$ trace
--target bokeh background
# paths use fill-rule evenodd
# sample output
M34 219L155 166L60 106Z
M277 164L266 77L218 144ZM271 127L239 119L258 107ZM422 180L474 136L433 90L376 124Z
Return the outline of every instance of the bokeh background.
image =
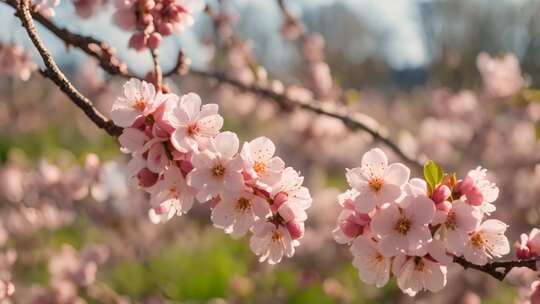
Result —
M260 264L249 249L248 239L234 240L210 224L208 206L198 205L187 215L174 218L166 224L154 225L147 218L148 198L128 183L125 173L126 158L113 138L95 127L51 82L34 73L27 82L14 75L0 76L0 202L1 239L5 238L0 264L9 265L16 288L14 303L221 303L481 303L521 303L533 273L515 270L504 283L457 265L450 267L447 287L438 294L421 293L414 299L402 294L393 281L381 290L361 283L351 263L352 257L346 246L337 245L331 236L338 214L337 194L346 189L345 170L359 165L362 153L372 146L383 146L363 132L351 132L339 121L298 110L282 111L271 100L192 75L174 76L165 81L176 93L197 92L205 102L217 102L226 121L223 129L237 132L242 141L263 135L273 139L283 160L303 173L314 199L305 236L295 256L275 266ZM163 68L166 72L175 64L181 48L197 69L226 71L231 77L269 85L297 98L312 98L349 107L350 113L358 113L365 122L386 132L409 155L432 160L461 175L481 164L501 189L495 216L508 223L511 242L539 223L540 173L540 106L535 88L540 88L540 1L532 0L327 0L285 1L290 11L296 15L309 33L321 33L315 44L325 66L314 65L305 46L285 38L283 31L283 14L272 0L223 0L223 6L235 32L247 42L241 46L224 46L210 17L200 12L192 29L165 39L160 49ZM96 64L77 49L70 49L43 28L37 27L47 46L74 84L106 114L115 98L120 95L124 79L104 74ZM116 48L118 56L140 75L152 70L151 55L126 49L130 34L111 24L112 6L106 6L88 20L78 19L71 1L64 0L52 21L77 32L98 37ZM486 94L476 57L483 51L494 57L514 53L520 64L524 90L500 99ZM38 65L42 64L11 8L0 2L0 40L4 45L15 43L24 46ZM97 269L82 268L82 278L95 278L89 288L56 285L53 280L63 268L81 264L87 256L100 257ZM217 1L207 1L212 8L221 8Z

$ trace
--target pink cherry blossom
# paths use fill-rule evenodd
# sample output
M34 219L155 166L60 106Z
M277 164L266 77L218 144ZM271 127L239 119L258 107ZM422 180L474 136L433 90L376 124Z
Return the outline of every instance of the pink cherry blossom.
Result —
M32 72L36 70L37 66L32 59L30 54L24 49L20 45L0 44L0 75L12 76L18 78L23 81L27 81L30 77Z
M253 234L250 240L250 248L259 257L259 261L263 262L267 260L269 264L275 264L280 262L283 256L292 257L295 251L295 247L299 245L299 241L292 239L287 229L280 225L276 225L263 219L259 219L255 223L252 230Z
M468 234L477 228L482 218L482 214L477 209L462 201L455 201L451 206L451 210L447 211L437 210L433 221L433 225L441 224L441 225L437 233L438 237L443 243L447 250L455 254L461 254L468 240Z
M86 19L92 17L96 12L98 8L105 4L103 0L74 0L73 3L75 7L76 13L80 18Z
M237 135L228 131L218 134L215 138L210 140L210 145L209 149L195 154L192 157L193 170L188 174L187 179L188 184L198 190L197 197L199 201L204 202L220 194L225 191L235 192L240 191L244 188L244 183L241 171L244 163L237 153L239 148L239 141Z
M245 170L255 179L257 186L261 187L266 190L269 190L271 186L275 184L280 180L282 172L284 168L284 163L281 158L274 156L275 150L275 146L271 140L266 137L259 137L249 142L245 143L242 149L241 154L245 164Z
M60 0L36 0L32 1L35 6L35 10L42 14L44 16L48 18L54 17L56 15L55 8L60 5Z
M215 226L219 228L224 229L226 233L230 233L233 238L238 238L246 234L253 225L257 218L265 219L268 216L272 214L268 204L265 199L247 191L233 192L235 193L227 192L223 193L221 201L213 208L212 212L211 219Z
M9 281L5 280L0 280L0 300L4 300L12 296L15 291L15 287L13 283Z
M399 255L394 258L392 268L393 272L397 279L398 286L402 291L410 296L415 296L419 291L426 290L433 292L439 291L446 285L446 281L447 268L426 256L413 256Z
M174 147L181 152L198 151L198 149L204 149L208 144L209 140L218 134L223 125L223 118L218 113L218 104L208 104L201 106L201 99L197 94L193 93L185 94L181 99L180 104L170 110L166 118L175 129L171 136L171 141Z
M354 257L353 265L358 271L360 279L367 284L373 284L379 287L385 286L390 277L392 260L388 257L386 257L379 251L377 243L368 237L361 236L355 239L350 249Z
M482 77L487 94L496 98L506 98L518 93L524 87L525 82L522 76L518 58L513 54L507 54L494 58L485 53L480 53L477 58L477 66Z
M304 221L308 218L305 210L311 206L312 199L308 189L302 186L303 181L303 177L291 167L288 167L283 170L280 181L274 186L271 195L274 199L272 206L273 211L278 213L286 223L291 220Z
M356 238L361 235L368 234L369 226L371 219L368 214L359 213L354 210L346 208L347 209L342 210L338 218L338 226L333 230L333 234L334 238L338 243L343 244L347 244L352 242Z
M497 209L493 203L498 197L499 193L499 188L492 182L487 179L487 170L481 167L477 167L476 169L470 170L465 178L456 185L457 190L464 195L466 202L474 206L479 206L480 210L488 215Z
M152 114L160 105L154 101L156 93L154 86L152 84L133 78L124 85L124 96L117 99L114 103L111 112L111 119L119 126L124 127L128 127L132 126L136 119L142 116L146 116Z
M488 261L488 259L495 257L500 257L509 253L510 251L510 246L508 240L504 234L507 228L507 224L495 219L490 219L483 222L475 231L470 234L468 241L464 249L463 254L466 260L477 265L485 265Z
M418 250L427 244L431 239L431 234L427 225L431 222L435 212L435 208L433 202L426 196L406 196L400 204L389 204L376 213L373 218L371 224L372 231L381 238L379 246L382 253L386 256L394 256L402 252L406 252L410 250Z
M151 205L155 207L152 209L156 216L160 216L162 220L161 222L169 219L176 214L179 216L188 212L191 208L193 204L195 191L190 187L187 184L179 168L174 166L171 166L164 171L162 179L159 180L152 189Z
M396 163L389 165L386 155L381 149L375 148L365 153L362 159L362 166L347 171L346 176L350 186L360 193L355 200L356 209L360 212L364 213L368 213L373 210L376 206L380 206L384 203L393 202L397 200L402 194L401 188L408 182L410 171L407 167L400 163Z

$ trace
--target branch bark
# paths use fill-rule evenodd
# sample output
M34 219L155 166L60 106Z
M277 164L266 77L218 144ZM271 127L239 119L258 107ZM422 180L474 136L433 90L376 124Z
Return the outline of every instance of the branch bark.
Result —
M520 260L498 261L492 262L482 266L473 264L469 262L462 257L455 257L453 262L460 265L465 269L471 268L485 273L490 275L499 281L503 281L506 276L513 268L524 267L537 271L536 262L540 260L540 257L529 259Z
M40 71L42 75L52 80L73 102L77 106L100 128L106 130L110 135L115 136L121 134L122 128L118 127L95 108L91 101L79 92L64 75L57 65L49 52L44 45L35 28L30 10L29 0L20 0L18 7L18 16L22 23L28 35L44 61L46 68Z

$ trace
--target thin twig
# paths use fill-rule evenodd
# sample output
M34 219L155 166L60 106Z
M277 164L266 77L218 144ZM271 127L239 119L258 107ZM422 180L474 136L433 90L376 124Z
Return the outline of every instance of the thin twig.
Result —
M57 65L49 52L45 47L41 39L38 35L30 11L29 4L29 0L21 0L18 9L18 16L22 22L23 26L42 58L46 67L45 69L40 71L42 75L52 80L87 116L91 120L100 128L105 129L111 136L117 136L121 133L122 129L114 124L95 108L91 101L79 92L64 75Z
M68 46L74 46L80 49L92 57L98 60L98 64L106 71L110 74L115 75L123 75L128 74L127 66L118 59L115 55L115 50L107 44L95 38L74 33L65 28L62 28L56 25L48 18L37 11L31 10L31 14L34 19L63 41ZM8 5L16 9L18 8L18 0L2 0Z
M336 105L328 103L323 103L316 100L311 100L307 101L291 98L283 94L266 87L261 86L257 84L246 84L240 81L230 77L223 73L191 69L188 74L206 78L211 78L223 83L231 85L241 90L253 93L271 99L279 105L285 108L296 107L308 110L315 113L335 118L342 121L350 130L361 130L368 133L377 141L381 142L389 148L400 158L416 169L421 170L423 166L421 162L408 156L388 137L375 128L369 126L357 117L348 113L346 107L340 107Z
M159 51L156 49L154 49L149 52L151 52L154 68L154 73L157 89L157 90L161 90L162 84L162 79L163 77L160 63L159 58Z

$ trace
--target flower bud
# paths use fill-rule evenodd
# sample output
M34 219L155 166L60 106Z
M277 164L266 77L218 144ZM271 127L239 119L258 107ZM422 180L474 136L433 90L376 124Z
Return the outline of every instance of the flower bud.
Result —
M169 22L162 22L158 24L157 28L158 32L165 36L172 34L172 33L174 29L173 24Z
M138 51L142 51L145 48L146 44L146 38L144 33L134 33L131 37L128 44L129 47L134 49Z
M304 233L304 230L303 225L301 225L295 221L294 220L286 223L286 227L292 239L294 240L298 239L302 237Z
M471 205L476 206L480 206L483 202L483 196L482 194L477 187L471 187L473 188L469 191L465 193L465 194L467 198L467 202Z
M279 192L274 198L272 207L276 210L284 203L288 200L288 196L286 193L282 192Z
M346 236L350 238L354 238L361 234L362 234L363 230L362 226L349 219L346 219L346 220L340 223L340 227L343 232Z
M156 183L158 179L158 174L155 173L151 171L147 168L142 168L137 175L137 177L139 181L139 185L143 187L150 187Z
M151 34L148 39L147 44L150 49L154 49L158 48L161 42L162 38L161 34L155 32Z
M451 190L445 185L439 185L433 192L431 199L437 204L441 203L448 199L448 196L449 198L451 194Z
M452 208L452 203L451 203L448 201L444 201L440 203L435 205L437 209L442 211L449 212Z

